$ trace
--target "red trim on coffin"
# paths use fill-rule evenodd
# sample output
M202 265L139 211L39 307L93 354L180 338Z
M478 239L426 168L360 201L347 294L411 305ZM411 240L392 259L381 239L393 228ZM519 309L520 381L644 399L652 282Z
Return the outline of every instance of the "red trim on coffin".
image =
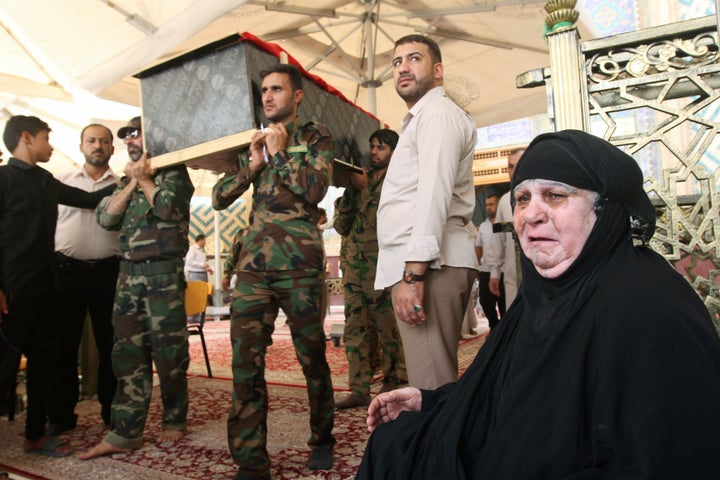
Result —
M380 119L373 114L365 110L349 100L338 90L330 85L320 77L314 74L307 72L300 63L278 44L266 42L248 32L240 33L241 41L249 41L256 45L267 52L279 58L281 53L285 53L288 58L288 62L298 67L303 74L330 93L338 97L342 100L368 115L381 123ZM389 128L388 124L384 124L385 128Z

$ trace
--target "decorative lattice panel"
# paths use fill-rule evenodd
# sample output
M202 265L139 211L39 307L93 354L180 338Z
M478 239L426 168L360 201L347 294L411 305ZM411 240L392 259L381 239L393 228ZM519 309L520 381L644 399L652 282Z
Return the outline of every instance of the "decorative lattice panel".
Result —
M248 210L248 202L241 199L226 209L218 212L219 216L220 246L220 254L224 254L228 252L232 242L233 237L239 228L243 228L247 226ZM206 253L210 255L216 253L215 248L215 226L214 211L211 204L203 202L191 204L190 238L193 239L199 234L204 234L207 238L205 249Z
M658 210L657 232L651 242L654 249L664 255L694 286L717 321L720 307L720 71L718 39L714 22L688 22L689 29L684 31L676 25L651 30L645 35L619 36L587 43L584 50L586 75L588 80L589 122L593 133L606 139L632 155L639 163L645 175L645 188Z

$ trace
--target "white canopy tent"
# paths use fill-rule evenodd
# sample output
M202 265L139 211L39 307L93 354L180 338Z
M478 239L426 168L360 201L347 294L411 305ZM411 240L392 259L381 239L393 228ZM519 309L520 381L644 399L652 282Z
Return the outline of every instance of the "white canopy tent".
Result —
M85 92L125 104L139 106L139 83L131 74L232 33L247 31L267 41L278 42L310 71L321 76L351 100L396 127L406 107L394 92L389 64L393 40L410 33L429 34L441 44L446 68L446 86L455 99L473 116L479 127L543 112L547 103L542 90L516 90L515 75L547 64L547 49L543 37L543 1L507 0L477 2L465 0L402 0L158 0L151 2L139 0L34 0L31 4L9 0L0 0L0 47L4 55L0 67L0 91L19 97L40 97L69 101Z
M318 74L351 100L393 126L398 126L406 108L394 91L390 66L394 40L410 33L429 34L440 44L446 69L446 86L457 102L471 114L479 126L510 120L544 112L546 108L545 92L538 90L518 90L515 86L515 75L548 64L547 47L543 38L544 2L520 0L474 2L459 0L437 0L433 2L378 0L316 0L250 1L221 17L170 51L165 58L214 41L226 34L247 31L265 40L278 43L312 73ZM94 91L125 103L133 99L123 96L133 81L126 78L122 84L109 84L107 89L100 88Z
M131 74L236 32L248 31L264 40L279 43L311 72L319 75L353 101L396 129L406 107L394 92L389 65L393 40L410 33L428 34L437 40L443 50L447 90L474 118L479 128L547 111L544 89L521 90L514 87L517 74L549 64L544 37L544 1L518 0L69 0L34 0L30 3L13 0L0 0L0 111L5 116L34 105L37 98L49 98L69 102L82 99L81 105L72 104L78 118L125 122L128 109L115 110L111 104L99 104L87 111L90 94L135 107L134 113L139 112L139 83ZM605 24L633 9L646 20L673 21L686 2L679 0L579 0L576 8L581 11L579 26L583 40L594 38L590 15L600 16L599 22ZM98 108L107 113L96 116ZM63 112L55 117L67 118Z

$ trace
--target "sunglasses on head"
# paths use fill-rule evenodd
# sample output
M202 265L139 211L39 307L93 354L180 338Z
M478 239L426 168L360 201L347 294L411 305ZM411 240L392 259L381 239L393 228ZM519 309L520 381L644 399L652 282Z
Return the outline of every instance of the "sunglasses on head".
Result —
M128 138L135 139L139 137L141 133L141 129L134 129L129 131L128 131L124 137L123 136L123 140L128 139Z

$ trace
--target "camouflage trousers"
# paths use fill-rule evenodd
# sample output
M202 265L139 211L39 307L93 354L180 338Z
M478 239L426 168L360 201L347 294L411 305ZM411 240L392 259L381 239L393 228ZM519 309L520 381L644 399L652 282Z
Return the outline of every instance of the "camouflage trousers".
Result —
M175 273L159 274L148 276L119 273L113 316L115 342L112 353L113 370L119 381L111 409L111 431L106 438L107 443L123 448L135 449L142 447L142 437L151 397L153 376L152 365L154 361L158 373L163 406L162 428L170 430L185 430L188 407L187 372L189 360L184 302L185 282L181 264Z
M265 377L265 356L267 346L271 344L275 317L279 307L285 312L296 352L307 383L310 412L310 438L307 444L312 448L333 448L335 441L332 432L334 421L334 403L330 371L325 355L326 342L320 318L320 301L323 284L320 270L304 270L269 272L244 271L239 271L231 307L231 331L233 379L233 397L227 423L229 450L240 472L252 477L269 475L270 462L267 451L267 423L268 401Z
M389 291L374 289L377 259L377 252L354 251L350 249L346 256L346 267L343 273L346 321L343 335L348 363L349 385L353 394L369 396L371 383L375 372L373 358L376 353L375 349L379 343L381 352L380 365L384 375L383 384L395 386L407 383L403 348L392 305ZM377 342L373 341L374 330L377 334Z

